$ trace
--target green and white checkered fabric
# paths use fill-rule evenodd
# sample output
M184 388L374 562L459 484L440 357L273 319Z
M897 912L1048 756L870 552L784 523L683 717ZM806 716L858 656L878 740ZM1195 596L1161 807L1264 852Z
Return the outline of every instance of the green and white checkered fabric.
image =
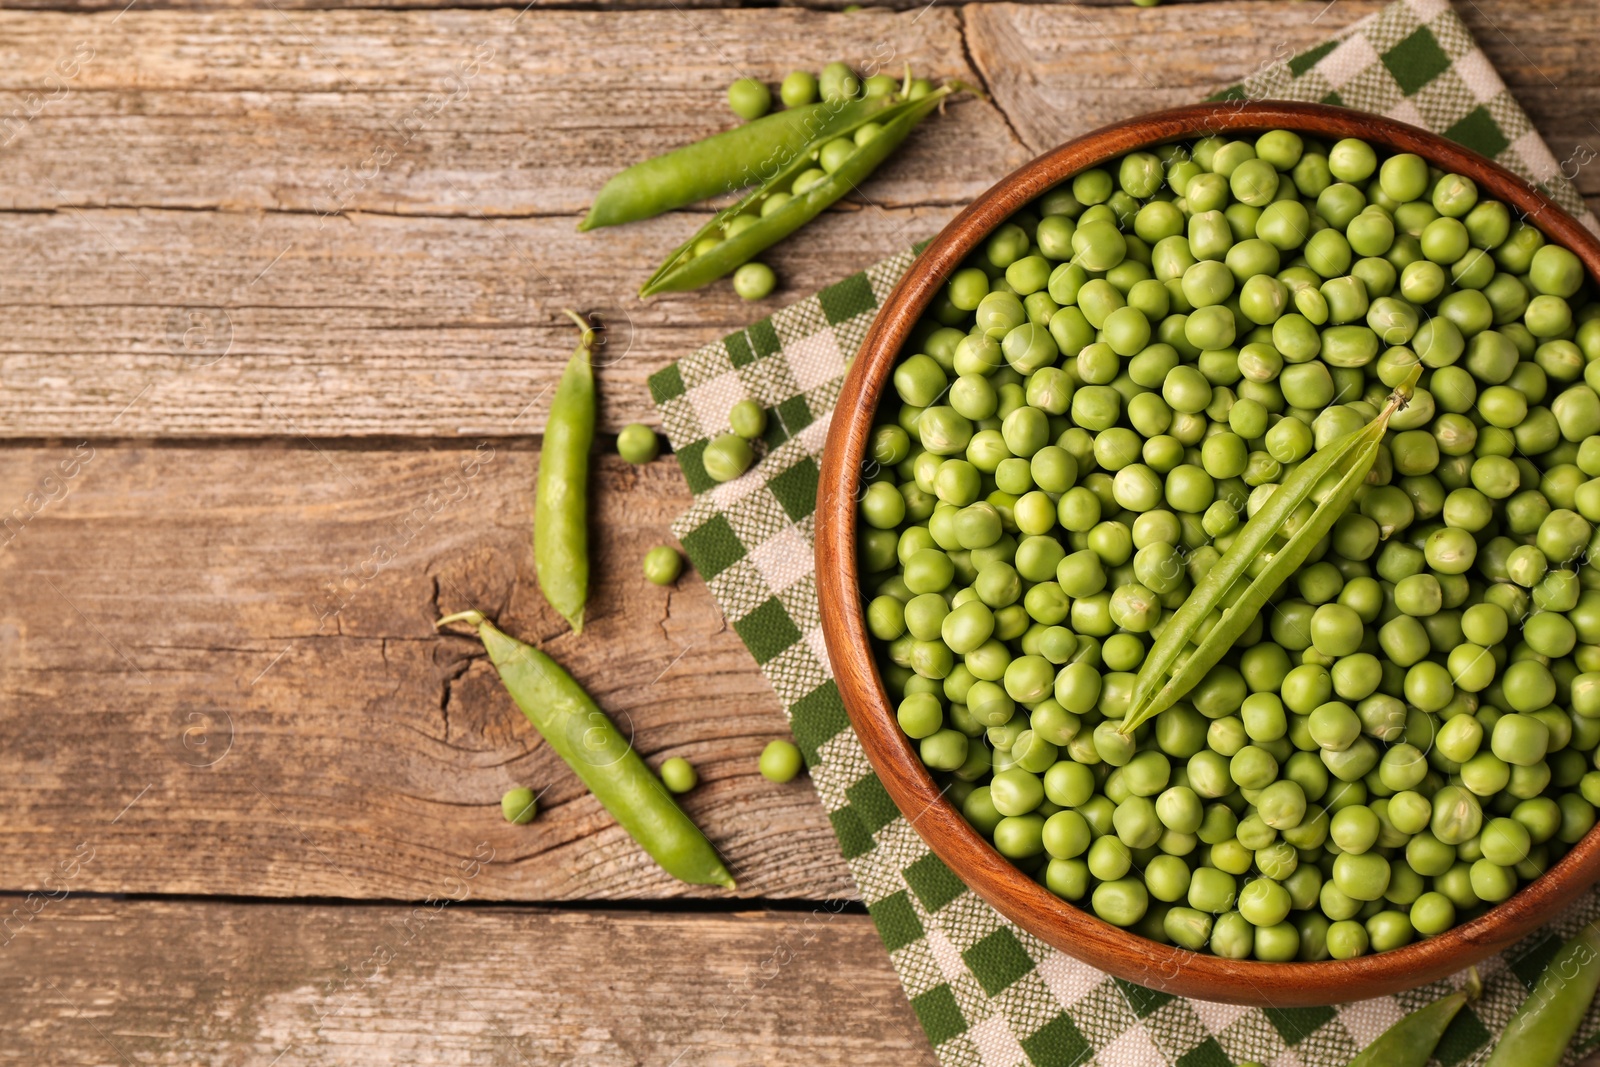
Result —
M879 305L915 258L909 249L679 361L651 377L652 393L696 501L674 527L683 547L781 699L850 868L925 1031L945 1067L1066 1067L1094 1063L1110 1067L1221 1067L1247 1059L1283 1067L1340 1065L1395 1020L1438 994L1440 986L1340 1007L1262 1010L1171 997L1109 977L1053 949L1006 921L967 888L932 854L871 771L832 680L820 627L813 571L812 526L822 444L848 359L858 347ZM1283 98L1322 101L1371 110L1441 131L1518 172L1594 226L1554 158L1444 0L1401 0L1335 38L1220 94L1230 98ZM1480 1059L1564 935L1600 911L1593 896L1551 930L1482 968L1489 990L1482 1001L1460 1014L1437 1054L1444 1067ZM757 466L734 482L714 484L700 462L707 439L725 430L728 410L747 396L769 409L769 427ZM1588 1049L1600 1027L1592 1018L1575 1045Z

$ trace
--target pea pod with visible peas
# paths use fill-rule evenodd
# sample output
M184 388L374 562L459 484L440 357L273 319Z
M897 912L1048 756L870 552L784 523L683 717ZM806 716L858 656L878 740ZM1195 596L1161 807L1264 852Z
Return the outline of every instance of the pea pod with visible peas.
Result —
M683 882L735 888L735 883L710 842L679 806L630 743L578 683L548 655L503 633L478 611L470 610L440 618L437 627L462 621L474 626L508 693L540 734L609 812L663 869Z
M846 101L827 101L781 111L631 166L612 177L600 191L578 230L582 231L641 220L763 181L761 169L807 156L806 146L843 134L872 119L895 103L890 97Z
M1560 949L1550 961L1530 994L1509 1022L1484 1067L1554 1067L1561 1062L1572 1039L1586 1015L1600 984L1600 920L1587 925Z
M832 127L827 135L813 139L774 175L727 210L720 212L673 253L639 291L642 298L659 292L692 290L724 276L805 224L857 186L899 146L917 124L952 94L970 87L952 81L916 100L874 96L855 103L880 103L876 111L857 110L849 123ZM870 122L882 127L838 161L831 172L795 191L795 179L814 166L824 146L854 134ZM854 103L844 105L841 111L855 107ZM742 218L750 221L734 226Z
M1450 1024L1464 1006L1481 994L1482 984L1475 968L1470 970L1466 986L1417 1009L1395 1023L1353 1059L1347 1067L1425 1067Z
M593 443L596 416L592 359L595 331L580 315L568 309L565 313L583 330L580 342L566 366L552 402L541 449L536 484L534 524L534 548L537 579L547 601L569 622L574 632L581 632L588 585L589 568L587 526L589 454Z
M1364 427L1329 444L1304 461L1275 490L1266 505L1241 528L1230 546L1173 616L1153 646L1139 672L1129 710L1119 730L1126 735L1185 696L1226 653L1286 579L1292 575L1348 508L1373 466L1391 417L1405 406L1420 376L1420 364L1393 393L1383 410ZM1277 551L1270 551L1271 540L1282 532L1286 521L1330 476L1337 479L1317 503L1311 515ZM1168 675L1202 623L1215 610L1222 614L1176 674ZM1238 599L1227 602L1239 581L1249 579ZM1252 579L1249 570L1263 559L1267 562Z

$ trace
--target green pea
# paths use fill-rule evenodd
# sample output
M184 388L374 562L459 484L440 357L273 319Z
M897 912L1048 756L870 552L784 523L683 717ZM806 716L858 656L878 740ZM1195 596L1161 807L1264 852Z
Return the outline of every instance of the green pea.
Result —
M764 747L759 759L759 772L770 781L781 783L791 781L803 767L800 751L793 743L783 740L772 740ZM924 752L928 752L928 742L945 734L953 734L953 731L942 731L924 741ZM959 740L964 759L966 738L959 734L954 734ZM959 766L959 759L955 765Z
M526 787L515 787L505 792L502 797L501 808L503 816L506 821L515 825L524 825L533 821L537 812L536 797L532 790Z
M753 461L754 455L748 442L743 438L731 433L716 436L706 445L701 457L703 468L712 479L719 482L731 481L746 471Z
M655 585L668 585L676 581L682 571L682 558L672 546L657 546L647 552L643 560L642 568L646 579Z
M618 434L617 441L618 454L627 462L638 465L646 464L654 460L659 453L659 441L654 430L640 423L626 425Z
M793 108L816 102L818 91L817 78L808 71L796 70L786 75L780 87L780 98L786 107Z

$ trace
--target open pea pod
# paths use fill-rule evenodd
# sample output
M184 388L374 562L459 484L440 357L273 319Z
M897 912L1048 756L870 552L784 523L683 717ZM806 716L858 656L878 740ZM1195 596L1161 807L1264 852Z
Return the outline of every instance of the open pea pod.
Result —
M896 150L917 124L953 93L969 88L962 83L950 82L917 100L900 100L811 141L792 161L733 206L719 213L673 253L639 291L641 298L665 291L693 290L723 276L804 225L859 184ZM797 175L815 164L817 153L829 140L850 135L871 121L883 127L869 140L857 147L836 170L768 214L756 218L738 233L726 234L725 227L734 219L751 213L775 193L788 191ZM715 246L697 255L695 249L705 237L721 237Z
M1324 446L1297 467L1250 520L1165 626L1142 666L1120 732L1126 735L1185 696L1229 650L1233 643L1348 508L1374 464L1390 419L1405 406L1421 374L1418 366L1392 395L1382 411L1360 430ZM1334 483L1321 494L1311 515L1275 553L1268 550L1272 539L1280 534L1289 517L1332 477ZM1222 615L1176 673L1168 676L1203 621L1218 608ZM1238 583L1249 578L1248 584L1231 604L1223 605ZM1267 562L1252 579L1248 570L1264 558Z
M844 101L828 101L782 110L626 168L605 183L579 227L580 231L646 219L667 211L762 183L797 158L805 158L810 147L820 139L830 139L855 128L893 106L894 98L888 96Z

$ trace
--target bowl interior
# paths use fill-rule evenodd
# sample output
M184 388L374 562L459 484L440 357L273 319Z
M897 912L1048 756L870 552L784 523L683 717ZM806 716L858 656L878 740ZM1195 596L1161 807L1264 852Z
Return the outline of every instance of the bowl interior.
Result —
M1171 109L1112 125L1062 145L1001 180L960 214L926 249L880 309L845 382L827 439L819 489L816 541L818 588L828 649L850 718L881 781L922 837L965 883L1020 927L1067 953L1124 979L1175 994L1265 1006L1325 1004L1377 996L1437 980L1510 945L1552 918L1600 876L1600 829L1592 831L1557 863L1503 904L1441 935L1398 949L1343 961L1278 963L1229 959L1159 944L1104 922L1091 913L1057 897L996 852L945 797L900 728L879 676L863 617L855 555L857 483L875 413L902 344L921 315L966 256L1017 210L1072 175L1129 151L1216 133L1248 134L1282 127L1327 140L1356 136L1391 152L1415 152L1439 167L1474 179L1483 197L1497 199L1579 256L1592 279L1600 276L1600 241L1528 182L1465 148L1416 127L1345 109L1283 102L1232 102Z

